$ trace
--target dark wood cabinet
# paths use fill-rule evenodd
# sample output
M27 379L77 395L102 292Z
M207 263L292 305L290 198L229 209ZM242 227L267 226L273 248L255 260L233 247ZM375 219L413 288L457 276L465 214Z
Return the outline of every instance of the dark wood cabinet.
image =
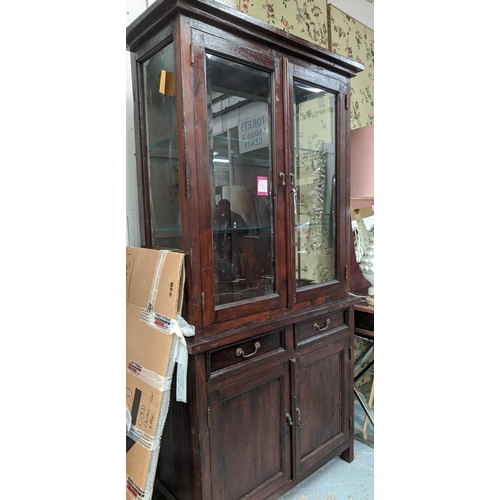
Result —
M354 298L349 295L350 242L349 187L349 82L363 66L211 0L158 0L127 28L127 48L131 53L135 114L135 130L142 247L181 251L187 256L183 316L195 329L195 337L189 338L188 403L179 403L172 397L162 439L153 498L174 500L273 500L338 454L348 461L353 459L353 382L352 363Z

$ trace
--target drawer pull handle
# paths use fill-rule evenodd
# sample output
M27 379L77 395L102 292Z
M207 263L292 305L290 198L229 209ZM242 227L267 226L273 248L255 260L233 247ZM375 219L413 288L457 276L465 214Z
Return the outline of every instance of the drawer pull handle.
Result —
M255 348L254 352L251 353L247 355L245 355L243 350L242 348L238 348L236 351L236 355L238 356L242 356L243 358L247 358L251 357L256 354L258 350L261 346L260 342L255 342L254 346Z
M313 327L318 331L323 331L328 328L328 327L330 323L330 319L326 319L326 320L323 327L321 327L316 323L314 323Z

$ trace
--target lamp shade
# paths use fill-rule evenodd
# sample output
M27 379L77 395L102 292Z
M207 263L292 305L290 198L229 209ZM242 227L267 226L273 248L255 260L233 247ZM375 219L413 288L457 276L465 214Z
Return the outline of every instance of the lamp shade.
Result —
M374 197L374 125L351 130L351 209L359 208L368 204L373 203Z

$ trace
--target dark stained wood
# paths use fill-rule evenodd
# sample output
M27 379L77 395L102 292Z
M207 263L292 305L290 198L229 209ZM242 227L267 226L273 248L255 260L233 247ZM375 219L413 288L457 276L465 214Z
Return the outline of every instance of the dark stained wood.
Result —
M334 329L348 324L345 311L341 310L336 312L314 317L310 320L299 323L295 326L297 343L299 346L306 341L317 339L318 337L330 334Z
M214 499L236 499L252 493L254 498L265 498L277 488L291 481L289 431L284 424L286 410L289 406L289 377L286 369L287 363L282 364L268 363L266 369L250 373L238 384L232 383L209 395L211 426L210 431L213 444L211 453L212 463L211 469L214 487L213 494Z
M201 272L201 260L200 223L199 214L201 209L197 193L202 190L198 189L198 179L192 169L184 168L179 168L180 176L180 189L187 195L181 199L182 224L186 235L184 239L184 254L190 257L185 259L186 271L185 303L191 305L185 309L185 318L191 325L200 325L202 321L201 294L201 282L196 278ZM191 32L188 18L179 17L177 21L178 28L175 33L175 44L176 53L180 55L176 57L176 74L181 75L182 86L177 84L176 88L180 89L179 97L176 101L178 134L179 142L179 166L197 164L196 151L192 146L195 140L193 123L195 119L195 109L193 95L196 91L190 76L191 49L190 51Z
M150 248L152 244L151 239L150 210L149 205L146 201L148 198L148 190L149 180L147 174L145 155L143 148L143 142L141 139L144 133L143 128L143 117L141 116L142 104L142 95L139 91L137 57L133 52L131 55L131 70L134 105L134 128L136 151L136 163L139 189L138 190L139 214L141 240L145 246Z
M346 327L341 333L331 335L329 346L314 349L298 357L298 364L295 400L296 406L294 410L298 431L297 462L298 477L303 471L315 466L316 462L331 454L335 449L339 449L349 441L351 431L349 427L349 413L344 410L344 405L349 396L346 391L351 387L348 382L349 372L349 331ZM299 425L299 410L301 426Z
M253 337L252 339L241 342L222 349L210 352L209 357L209 371L211 375L224 369L258 359L267 353L284 348L284 331L276 331L263 336Z
M354 306L361 300L349 295L350 246L349 183L349 106L350 80L363 66L212 0L158 0L127 28L127 48L131 51L135 112L136 142L142 246L152 246L142 73L142 65L157 51L173 41L175 49L175 86L183 243L186 267L183 317L195 327L195 337L187 339L189 356L188 403L176 402L174 381L159 457L153 500L274 500L339 454L346 462L353 460L353 359ZM248 238L246 251L257 261L262 249L274 244L273 262L265 262L266 273L274 264L274 294L218 306L214 296L214 269L212 239L210 148L208 134L207 93L205 51L265 71L270 75L269 109L272 126L270 183L273 201L273 234L266 242ZM335 183L336 279L330 282L296 289L292 191L279 179L281 171L287 180L293 172L294 151L292 90L294 78L336 94ZM262 78L251 78L239 85L241 92L263 95ZM233 83L221 73L217 86L234 87ZM236 355L240 348L246 357Z
M127 27L126 44L128 50L133 51L156 33L177 14L182 13L194 19L202 19L218 29L228 33L242 33L250 40L265 40L268 46L275 46L282 51L295 53L302 60L317 64L348 78L353 77L363 69L363 65L275 27L265 22L230 8L214 0L157 0Z
M169 444L163 447L159 456L156 481L161 484L169 485L169 491L173 498L196 498L194 490L197 482L191 480L191 475L195 473L194 459L195 457L191 451L193 446L193 442L190 430L189 406L197 399L192 399L193 394L189 394L189 404L180 403L175 400L175 397L171 397L167 419L162 437L162 441ZM172 387L175 387L176 376L174 376Z

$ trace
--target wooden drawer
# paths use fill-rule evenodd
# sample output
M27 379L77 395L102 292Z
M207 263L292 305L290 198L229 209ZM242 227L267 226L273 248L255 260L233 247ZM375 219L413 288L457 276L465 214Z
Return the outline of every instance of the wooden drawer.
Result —
M336 328L346 325L346 315L345 310L335 312L326 314L312 318L309 320L298 323L295 326L295 330L296 344L299 345L308 340L325 334L326 333L330 332Z
M284 348L284 330L278 330L267 334L256 337L246 341L234 344L219 350L212 351L208 354L209 358L208 362L209 374L213 375L235 365L239 365L261 357L266 354L279 349Z

